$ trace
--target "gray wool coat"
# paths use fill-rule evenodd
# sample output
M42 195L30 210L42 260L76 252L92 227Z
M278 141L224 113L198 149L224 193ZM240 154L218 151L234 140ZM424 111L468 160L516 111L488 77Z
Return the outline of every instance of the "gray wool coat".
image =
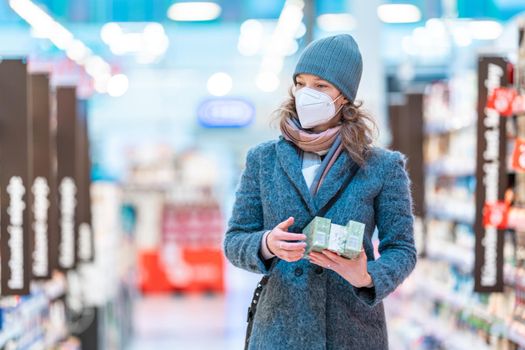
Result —
M258 145L248 152L246 167L237 190L235 203L224 242L225 255L234 266L256 273L271 275L258 304L249 348L274 350L285 349L346 349L373 350L388 349L387 331L382 300L408 276L416 265L416 251L413 239L413 219L409 180L405 167L405 157L400 153L374 147L365 166L361 167L337 202L325 215L337 224L344 225L351 219L366 224L364 246L368 261L367 266L374 283L373 288L356 288L332 270L326 270L304 259L292 263L276 258L266 262L260 255L261 240L265 232L291 216L296 219L289 232L300 232L318 210L332 198L344 181L349 165L349 157L345 151L338 158L315 197L311 195L303 176L300 156L295 146L282 138ZM381 256L375 261L371 239L376 225L380 240L379 251Z

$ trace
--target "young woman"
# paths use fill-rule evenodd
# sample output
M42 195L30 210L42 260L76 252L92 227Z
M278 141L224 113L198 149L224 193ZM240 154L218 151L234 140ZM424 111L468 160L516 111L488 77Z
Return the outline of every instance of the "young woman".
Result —
M282 137L259 145L248 151L246 167L241 179L224 243L225 254L233 265L252 272L268 275L269 279L262 290L253 322L253 329L249 342L249 349L348 349L371 350L388 349L387 332L382 300L408 276L416 264L416 251L413 239L413 221L411 193L403 155L373 146L370 120L355 101L362 70L362 58L357 44L350 35L339 35L314 41L304 50L295 68L293 93L279 110ZM320 208L324 207L338 193L337 199L324 216L343 226L351 219L366 224L362 253L351 261L325 249L322 253L313 252L304 260L306 236L301 232ZM371 238L377 226L380 257L375 257ZM353 166L358 165L358 170L345 188L341 189Z

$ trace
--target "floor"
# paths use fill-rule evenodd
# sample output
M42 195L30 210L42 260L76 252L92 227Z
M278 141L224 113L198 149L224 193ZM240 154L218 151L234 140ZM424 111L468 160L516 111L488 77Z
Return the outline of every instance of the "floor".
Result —
M224 295L178 295L152 295L138 299L134 307L134 321L135 335L129 350L228 350L243 349L246 324L246 311L251 299L253 290L259 279L258 275L233 270L229 273L227 279L230 290ZM396 344L391 342L391 349L400 349Z
M246 324L246 310L251 301L253 290L260 277L256 275L233 270L227 272L228 292L224 295L162 295L142 297L136 301L134 308L135 337L129 350L222 350L243 349Z

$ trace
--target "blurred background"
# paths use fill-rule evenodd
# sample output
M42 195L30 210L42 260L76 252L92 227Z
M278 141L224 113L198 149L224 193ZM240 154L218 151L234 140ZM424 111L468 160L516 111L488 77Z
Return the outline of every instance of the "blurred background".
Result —
M247 307L260 276L236 269L222 255L222 241L248 148L279 135L273 113L288 94L298 53L313 39L346 32L355 36L363 55L364 69L358 97L380 126L377 144L407 154L416 216L416 242L420 257L415 272L385 301L391 349L525 349L525 168L525 41L524 36L525 4L524 0L415 0L411 1L347 0L221 0L206 2L167 0L0 0L0 247L1 269L0 314L0 349L133 349L239 349L243 347Z

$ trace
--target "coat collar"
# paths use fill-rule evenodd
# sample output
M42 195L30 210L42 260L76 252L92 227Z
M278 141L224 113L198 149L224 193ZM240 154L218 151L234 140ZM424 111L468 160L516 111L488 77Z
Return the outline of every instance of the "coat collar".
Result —
M312 196L308 188L302 172L302 167L300 154L292 143L281 138L276 147L276 153L282 168L292 182L304 201L311 215L315 215L317 211L328 203L332 197L334 197L339 189L347 178L352 161L345 150L342 152L328 173L315 197Z
M311 215L314 215L317 211L313 198L308 188L302 172L302 160L300 154L295 146L290 142L281 137L280 141L276 145L276 153L281 166L284 171L287 175L302 198L307 208Z
M349 171L353 162L346 151L343 151L339 156L326 176L314 199L316 208L322 208L334 197L349 175Z

